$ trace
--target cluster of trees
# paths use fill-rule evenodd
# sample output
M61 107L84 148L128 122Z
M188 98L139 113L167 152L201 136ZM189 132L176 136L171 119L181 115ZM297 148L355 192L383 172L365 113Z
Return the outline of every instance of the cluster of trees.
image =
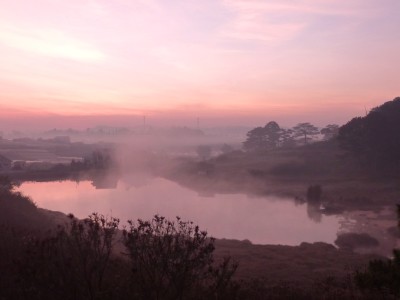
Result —
M315 126L309 123L300 123L292 128L288 129L281 128L275 120L267 123L264 127L257 127L248 132L246 141L242 144L246 151L255 151L269 149L274 149L278 147L290 147L295 145L298 141L304 144L308 143L315 138L316 135L322 134L325 140L329 140L337 135L339 129L339 125L331 124L320 130Z
M71 169L71 170L78 171L86 170L91 169L98 169L96 170L107 169L113 167L114 163L115 163L113 159L113 153L108 149L102 149L100 150L96 150L92 152L90 156L85 157L83 161L78 161L72 160L70 165Z
M380 169L389 169L394 171L398 171L400 167L400 96L391 101L385 103L373 109L364 117L360 117L354 118L349 122L340 128L338 138L341 147L350 153L364 164L368 166L374 167L375 170Z
M398 174L400 167L400 96L371 110L366 116L354 118L346 124L340 127L334 124L328 125L320 130L315 126L309 123L301 123L289 129L281 128L276 121L269 122L263 127L257 127L249 131L243 145L244 150L249 151L255 151L273 149L280 147L285 147L294 146L298 144L306 145L318 136L322 134L323 140L330 140L335 138L342 150L350 154L362 165L375 171L384 172L387 174Z

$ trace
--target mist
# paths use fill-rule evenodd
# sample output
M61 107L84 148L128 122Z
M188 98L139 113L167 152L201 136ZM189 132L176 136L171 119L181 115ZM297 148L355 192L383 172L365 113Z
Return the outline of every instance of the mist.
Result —
M163 300L332 299L398 299L400 271L400 99L399 95L400 4L398 0L377 1L263 0L168 1L154 0L126 1L84 0L1 0L0 21L0 299L108 300L113 299Z

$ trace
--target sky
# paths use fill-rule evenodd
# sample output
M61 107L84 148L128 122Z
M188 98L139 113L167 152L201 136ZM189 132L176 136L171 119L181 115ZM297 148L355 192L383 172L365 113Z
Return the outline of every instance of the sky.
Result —
M72 127L77 128L99 124L133 126L140 124L144 116L155 125L194 125L199 117L203 126L228 125L263 125L272 119L287 126L307 121L320 125L332 123L342 124L378 105L399 96L400 78L398 72L400 65L400 0L115 0L0 0L0 128Z

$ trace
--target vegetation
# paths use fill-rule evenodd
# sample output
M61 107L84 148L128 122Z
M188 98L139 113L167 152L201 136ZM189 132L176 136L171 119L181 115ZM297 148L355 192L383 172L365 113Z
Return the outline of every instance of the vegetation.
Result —
M207 233L201 230L191 222L185 222L178 218L175 223L157 215L150 221L138 220L137 224L129 221L129 228L124 231L124 244L127 248L131 263L132 272L132 285L141 299L220 299L226 292L237 266L231 263L229 258L224 259L219 266L215 264L213 256L214 248L214 239L207 237Z
M173 221L157 216L148 221L131 222L121 232L118 220L94 214L84 221L70 216L67 222L55 229L56 224L28 198L14 190L16 186L6 178L0 178L0 285L0 299L246 299L351 299L395 299L400 297L400 250L394 250L393 259L373 259L369 265L356 271L345 269L343 262L355 262L358 258L358 268L366 261L350 251L355 248L376 246L378 241L365 234L346 234L338 237L336 244L347 251L338 250L331 245L320 243L313 245L304 243L298 247L253 245L249 242L227 241L216 241L190 222L185 222L178 218ZM163 173L192 185L197 184L199 190L216 189L231 193L233 188L264 194L275 187L274 183L284 183L279 187L286 192L291 188L307 200L307 205L319 209L322 202L327 213L343 208L348 209L373 206L373 191L380 204L397 199L398 189L389 183L389 176L385 177L385 186L369 181L361 187L364 194L354 192L362 180L370 180L370 174L385 172L397 178L400 165L400 148L398 132L400 125L400 97L372 110L366 117L354 119L340 129L335 125L329 125L320 131L324 138L322 142L308 143L318 133L312 124L302 123L291 129L283 129L274 121L250 130L243 145L246 152L237 151L224 147L222 156L210 159L210 148L197 151L204 161L186 161ZM108 153L97 152L84 162L76 162L70 166L78 171L87 167L97 171L113 167ZM389 197L381 195L388 190L394 193ZM345 187L352 192L351 197L344 193ZM279 281L284 271L287 282ZM228 257L240 261L240 267ZM302 140L293 148L297 137ZM364 173L365 167L373 172Z
M371 111L366 117L354 119L342 127L330 124L321 129L318 141L310 142L312 137L317 137L315 127L307 122L290 129L283 129L273 120L263 127L257 127L249 131L243 145L243 151L236 150L207 160L207 170L213 171L205 171L203 166L194 161L186 160L175 161L170 168L164 168L160 174L194 190L210 193L245 193L261 195L269 194L289 196L305 200L308 185L319 185L325 188L322 203L325 208L324 213L336 213L344 210L369 209L378 209L386 205L394 205L400 194L398 182L400 163L400 139L398 133L400 129L400 97Z
M320 133L323 134L323 139L326 141L335 138L339 133L339 126L335 124L330 124L328 125L322 129L321 129Z
M296 137L300 137L304 138L304 144L307 144L311 139L312 141L312 137L320 133L317 127L309 123L300 123L293 128L295 138Z
M285 148L296 146L296 138L300 138L304 146L315 137L314 136L320 133L327 139L334 137L338 127L337 125L329 125L320 132L317 127L309 123L301 123L290 129L284 129L279 126L277 122L273 121L269 121L264 127L257 127L251 130L247 134L247 139L243 143L243 149L249 152L271 150L281 147Z
M355 280L360 289L368 294L377 295L384 295L388 299L398 299L400 296L400 249L393 249L393 258L385 260L374 260L370 262L366 270L357 271L355 275ZM400 231L400 205L397 205L398 220L398 228Z
M399 97L373 109L364 117L353 118L350 122L340 128L338 137L341 147L354 157L355 157L363 164L375 171L388 171L394 174L398 173L400 166L400 140L399 136L400 120L400 97Z
M346 279L337 275L349 272L334 260L338 255L347 256L353 263L358 256L349 252L339 252L333 246L325 244L315 245L304 243L299 248L286 246L255 246L248 242L228 241L216 241L190 222L185 222L178 218L174 222L158 216L148 221L129 222L128 226L121 233L118 219L108 219L101 215L93 214L84 220L78 220L71 215L57 229L45 232L27 230L26 208L31 215L43 216L30 200L12 189L16 186L3 177L1 200L8 199L8 206L17 205L21 210L8 210L14 218L2 219L0 230L0 299L7 299L239 299L320 299L321 294L326 299L379 299L388 294L398 295L393 279L397 281L398 255L394 260L375 262L365 271L358 271L354 278L350 273ZM232 254L242 262L251 261L258 250L266 260L273 260L268 267L258 263L253 266L246 262L237 276L238 265L229 258ZM292 281L280 282L275 276L284 270L293 274ZM309 190L310 199L319 198L322 190L319 186L311 186ZM363 292L371 280L378 288L367 297ZM256 278L257 268L267 268L271 276ZM9 199L11 194L27 205L23 206ZM311 269L315 269L312 277L308 276ZM385 276L381 276L379 272L384 272ZM6 207L2 201L2 208Z
M237 266L227 258L219 262L214 260L214 240L192 223L183 221L178 218L175 223L157 215L150 221L129 222L129 227L121 232L119 228L119 220L114 218L110 219L95 213L84 220L78 220L70 215L66 223L48 232L29 231L25 220L26 206L30 208L29 215L40 218L41 214L28 198L14 191L14 185L4 177L1 182L1 201L6 200L10 203L1 203L3 210L14 207L6 212L11 215L8 219L2 218L0 226L0 265L0 299L218 299L223 299L233 287L232 278ZM26 203L25 207L15 200Z
M21 277L22 296L32 299L106 299L113 295L114 291L110 284L119 284L115 274L110 274L111 264L111 256L119 221L115 219L108 220L101 215L93 214L86 220L78 221L71 214L69 223L64 226L60 226L55 233L40 239L34 239L28 243L25 256L18 263Z
M264 127L257 127L247 133L247 139L243 144L243 148L247 151L256 151L276 148L282 141L284 133L285 131L274 121L272 121L267 123Z

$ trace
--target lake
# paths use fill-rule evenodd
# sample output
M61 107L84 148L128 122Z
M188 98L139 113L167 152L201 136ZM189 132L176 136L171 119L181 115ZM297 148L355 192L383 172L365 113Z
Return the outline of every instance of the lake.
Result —
M321 241L331 243L335 240L340 226L341 217L321 215L318 211L309 207L305 204L296 204L293 199L269 196L263 197L258 197L241 194L219 194L212 196L200 195L171 181L160 178L141 178L137 177L121 179L103 189L104 185L92 181L31 182L25 182L20 186L19 190L32 198L39 207L51 210L72 213L79 218L84 218L93 212L120 218L123 225L129 219L149 219L156 214L172 219L178 216L185 220L189 220L199 225L202 230L206 230L212 237L242 240L246 239L255 244L273 244L298 245L302 242L312 242Z

